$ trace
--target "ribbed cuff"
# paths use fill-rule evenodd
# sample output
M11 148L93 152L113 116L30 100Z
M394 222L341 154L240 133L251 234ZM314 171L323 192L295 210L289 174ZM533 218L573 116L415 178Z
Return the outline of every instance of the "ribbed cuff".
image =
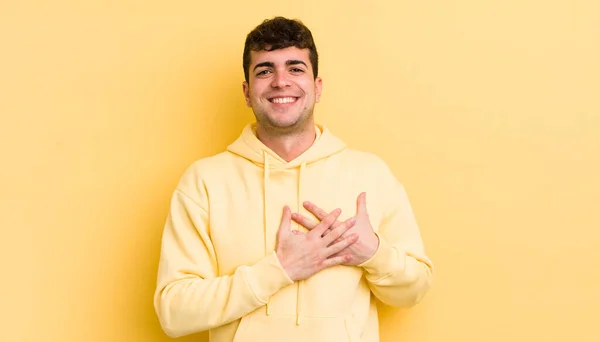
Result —
M397 250L393 247L377 233L376 234L379 239L379 244L378 248L372 257L358 266L363 267L366 272L369 279L376 280L384 278L392 274L397 265L398 261Z

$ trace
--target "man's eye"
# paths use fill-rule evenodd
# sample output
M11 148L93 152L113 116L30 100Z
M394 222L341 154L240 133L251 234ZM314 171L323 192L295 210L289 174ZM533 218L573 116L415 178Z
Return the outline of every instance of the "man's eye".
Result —
M303 69L297 68L292 68L291 71L295 73L300 73L304 71Z
M257 76L264 75L265 75L271 71L267 69L266 69L264 70L263 70L257 73Z

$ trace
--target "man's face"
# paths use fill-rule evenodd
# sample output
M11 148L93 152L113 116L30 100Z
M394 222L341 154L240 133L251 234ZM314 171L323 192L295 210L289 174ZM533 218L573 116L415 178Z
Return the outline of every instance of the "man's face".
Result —
M288 131L303 127L307 124L312 124L314 104L319 101L322 88L322 82L320 78L315 79L312 70L312 66L309 59L309 50L292 47L270 51L251 51L249 71L249 82L243 82L243 90L247 105L252 108L258 123L265 129L280 131Z

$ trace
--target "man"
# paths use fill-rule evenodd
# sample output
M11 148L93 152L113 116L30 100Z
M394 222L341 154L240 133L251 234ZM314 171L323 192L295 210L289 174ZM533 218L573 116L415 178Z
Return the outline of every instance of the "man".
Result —
M243 55L245 78L243 90L247 104L255 114L256 122L245 127L239 138L220 154L198 160L187 169L173 194L169 216L164 231L154 305L163 329L171 338L208 330L212 342L280 341L293 342L357 341L373 342L379 339L376 299L393 306L408 307L419 302L429 289L433 265L425 254L419 231L403 187L380 158L372 154L349 149L325 127L314 123L313 110L321 95L322 81L318 76L318 56L311 33L301 22L278 17L264 22L248 34Z

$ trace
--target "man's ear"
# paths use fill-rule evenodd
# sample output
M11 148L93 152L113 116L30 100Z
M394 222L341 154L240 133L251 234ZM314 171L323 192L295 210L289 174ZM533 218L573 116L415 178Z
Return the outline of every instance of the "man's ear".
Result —
M322 91L322 81L321 77L317 77L315 80L315 101L318 103L320 100L321 95Z
M250 107L251 107L251 105L249 93L249 86L248 82L245 81L242 83L244 96L247 106Z

